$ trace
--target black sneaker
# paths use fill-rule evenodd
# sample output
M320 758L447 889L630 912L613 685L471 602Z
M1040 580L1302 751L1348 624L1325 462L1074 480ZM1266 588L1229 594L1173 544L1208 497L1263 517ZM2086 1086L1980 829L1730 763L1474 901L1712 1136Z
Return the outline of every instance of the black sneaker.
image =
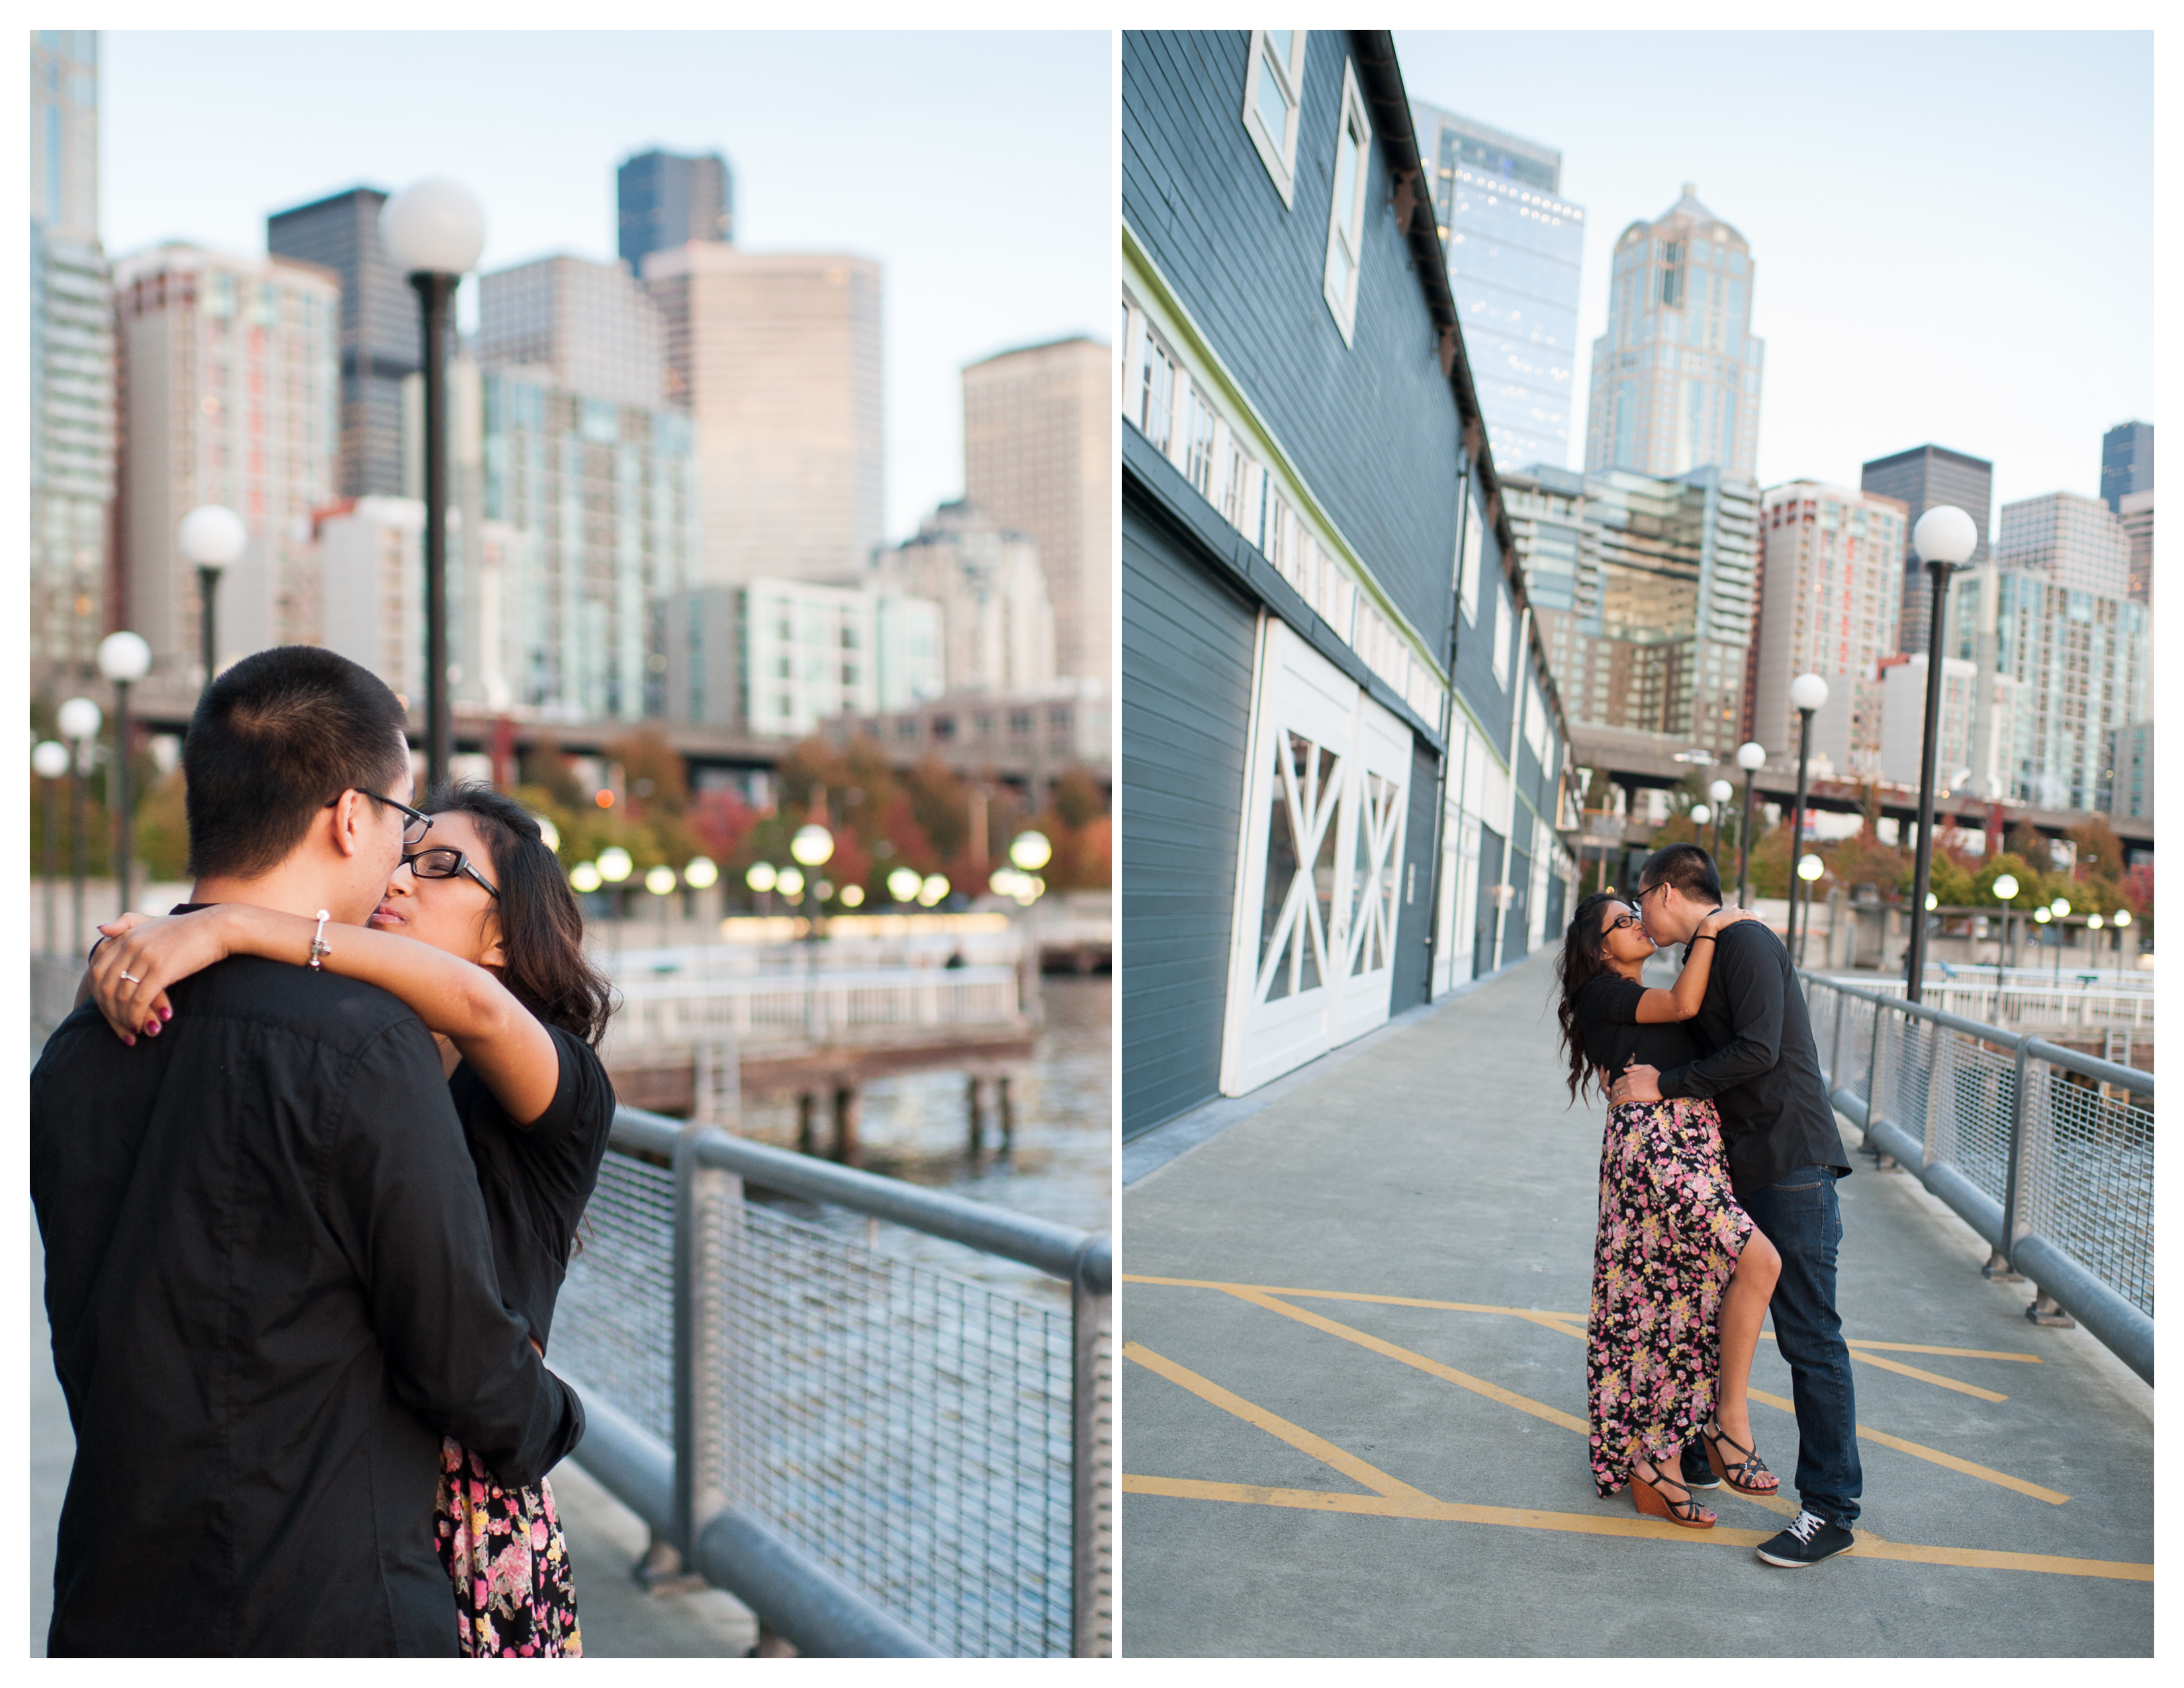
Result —
M1791 1525L1756 1549L1758 1557L1765 1563L1780 1567L1797 1568L1808 1567L1847 1551L1855 1544L1852 1531L1810 1512L1802 1510Z

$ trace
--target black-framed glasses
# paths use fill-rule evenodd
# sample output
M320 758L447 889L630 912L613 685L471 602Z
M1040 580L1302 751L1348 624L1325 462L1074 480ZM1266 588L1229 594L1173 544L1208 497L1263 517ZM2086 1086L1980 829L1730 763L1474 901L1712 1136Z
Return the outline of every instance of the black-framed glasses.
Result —
M1602 930L1607 933L1630 928L1642 926L1642 915L1633 912L1613 920Z
M348 789L354 789L376 803L398 810L405 817L402 841L405 847L414 846L423 839L432 825L432 816L408 805L365 788L348 788L330 799L322 806L333 809Z
M464 850L450 846L440 846L404 854L402 864L410 866L415 876L421 879L450 878L461 874L473 879L497 900L500 893L469 861Z
M1637 906L1642 911L1646 899L1669 883L1664 879L1642 889L1636 899Z

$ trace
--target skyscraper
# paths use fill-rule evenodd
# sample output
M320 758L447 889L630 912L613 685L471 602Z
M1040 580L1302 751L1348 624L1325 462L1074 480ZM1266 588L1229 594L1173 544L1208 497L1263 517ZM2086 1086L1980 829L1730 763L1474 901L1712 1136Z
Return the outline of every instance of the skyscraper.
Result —
M31 92L29 637L32 688L74 689L93 677L95 647L107 629L109 604L109 512L115 487L115 370L110 273L98 236L98 36L89 31L38 31L31 36Z
M590 398L655 408L666 403L665 331L656 304L625 266L559 255L482 276L476 357L482 366L528 366L550 371L554 385Z
M733 177L727 163L720 155L681 156L655 150L632 156L617 170L618 254L634 273L640 272L646 254L694 241L729 242L733 241Z
M1466 347L1496 464L1508 470L1535 464L1565 469L1569 456L1585 211L1560 196L1561 153L1442 109L1413 101L1412 109Z
M1798 718L1788 696L1794 677L1817 672L1830 683L1829 704L1814 718L1814 746L1840 773L1871 776L1878 772L1882 749L1880 661L1897 655L1905 510L1896 499L1809 480L1769 488L1761 498L1758 607L1753 646L1752 737L1775 752L1798 742Z
M416 294L383 249L377 222L388 194L374 187L359 187L271 214L267 220L268 254L314 264L332 272L339 282L340 440L336 487L343 497L398 496L402 491L401 392L403 379L421 367L421 321Z
M1964 509L1972 518L1979 538L1967 568L1977 568L1989 560L1989 532L1992 508L1992 465L1989 461L1930 443L1864 463L1861 473L1861 490L1902 501L1908 511L1903 538L1902 604L1897 621L1897 649L1908 654L1928 649L1931 588L1930 579L1911 547L1910 538L1919 518L1930 509L1945 504Z
M1618 470L1585 477L1576 505L1581 543L1570 610L1552 607L1548 594L1534 603L1550 668L1574 727L1649 735L1673 751L1697 746L1726 757L1742 737L1747 657L1752 637L1757 487L1728 480L1709 465L1668 481ZM1568 513L1542 496L1568 485L1530 476L1522 488L1532 526L1545 515L1566 530Z
M2148 607L2122 598L2071 589L2045 573L1992 565L1958 573L1950 584L1949 655L1975 662L1983 671L2018 680L2009 798L2048 809L2089 810L2100 803L2114 728L2150 718L2151 689ZM1992 694L1983 684L1975 703L1977 711L1987 709Z
M2126 494L2120 501L2120 518L2130 546L2129 576L2129 595L2137 602L2151 604L2155 493L2150 489Z
M176 528L183 514L203 503L225 504L244 520L249 541L242 560L224 572L217 601L218 660L222 663L276 643L316 642L321 632L318 560L312 549L312 513L333 498L337 444L335 367L341 298L337 278L315 265L220 253L172 242L119 259L114 269L125 421L120 468L122 576L130 624L153 649L152 683L184 699L198 685L200 604L197 571L177 554Z
M2064 490L2002 505L1994 551L2000 566L2039 574L2068 590L2118 599L2130 597L2131 538L2121 521L2099 501Z
M2153 424L2131 421L2111 428L2103 435L2100 497L2113 512L2121 514L2121 500L2129 494L2152 492L2154 481L2154 428Z
M905 543L875 554L874 584L940 605L944 631L940 676L948 692L1022 693L1049 685L1056 677L1055 620L1037 546L1026 534L1006 527L965 501L941 505Z
M883 533L883 458L880 265L847 253L751 254L724 244L696 242L649 253L643 273L666 326L671 398L688 407L696 423L703 499L703 559L692 585L727 584L761 577L848 582L861 577Z
M1632 222L1618 237L1613 251L1607 331L1594 343L1587 421L1585 467L1589 474L1617 468L1666 479L1710 464L1719 465L1724 481L1748 483L1755 479L1764 343L1750 332L1756 267L1744 237L1697 200L1694 184L1685 183L1680 200L1652 222Z
M1112 520L1111 416L1114 405L1112 348L1080 337L1006 352L963 370L966 500L991 521L1034 539L1052 604L1056 673L1108 682L1113 656L1111 605Z

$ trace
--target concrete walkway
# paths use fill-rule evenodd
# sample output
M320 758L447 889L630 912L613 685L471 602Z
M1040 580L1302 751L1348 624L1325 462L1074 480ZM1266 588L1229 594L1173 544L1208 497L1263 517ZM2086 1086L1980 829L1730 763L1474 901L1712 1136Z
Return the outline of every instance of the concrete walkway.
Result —
M630 1574L648 1546L647 1526L571 1460L553 1472L551 1480L576 1579L580 1624L587 1657L744 1657L758 1641L758 1624L748 1608L718 1590L652 1596L637 1585ZM65 1400L53 1367L50 1331L44 1308L42 1255L34 1213L31 1218L29 1401L30 1457L29 1649L32 1657L42 1657L52 1614L54 1537L75 1453Z
M1793 1512L1797 1441L1787 1367L1763 1340L1753 1379L1755 1427L1786 1496L1767 1505L1712 1490L1719 1527L1701 1534L1638 1518L1626 1496L1596 1499L1585 1460L1584 1347L1603 1109L1566 1106L1543 955L1390 1033L1364 1058L1326 1068L1128 1186L1123 1205L1120 1650L1130 1656L2150 1656L2153 1646L2153 1392L2082 1330L2036 1328L2023 1317L2030 1287L1982 1279L1986 1245L1906 1173L1876 1172L1862 1154L1839 1189L1845 1222L1838 1302L1853 1351L1866 1496L1855 1552L1803 1572L1767 1567L1751 1551Z

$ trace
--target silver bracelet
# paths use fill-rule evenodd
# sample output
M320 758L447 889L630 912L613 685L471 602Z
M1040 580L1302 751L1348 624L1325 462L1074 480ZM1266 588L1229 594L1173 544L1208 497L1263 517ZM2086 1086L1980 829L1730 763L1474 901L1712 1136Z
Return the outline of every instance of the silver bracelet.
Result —
M307 965L313 970L322 970L323 957L331 953L331 948L324 940L323 935L326 924L330 916L328 910L321 909L316 914L317 924L309 947L309 956Z

